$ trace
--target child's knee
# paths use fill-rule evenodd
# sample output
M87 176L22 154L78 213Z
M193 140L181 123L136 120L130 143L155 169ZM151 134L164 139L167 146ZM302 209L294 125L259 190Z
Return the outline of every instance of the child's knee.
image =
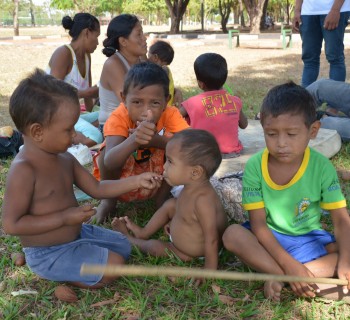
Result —
M229 250L238 242L241 237L240 234L242 233L241 230L241 225L235 224L231 225L225 230L225 231L222 238L225 248Z
M108 255L107 265L124 265L125 263L125 259L120 255L109 250ZM117 275L113 275L113 276L108 275L103 275L102 279L99 281L98 285L102 285L103 286L111 283L115 280L121 276Z

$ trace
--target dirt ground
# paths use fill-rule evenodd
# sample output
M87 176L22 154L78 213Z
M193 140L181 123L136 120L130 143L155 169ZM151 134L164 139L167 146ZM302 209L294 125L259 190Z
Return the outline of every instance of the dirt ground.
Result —
M207 52L217 52L226 58L229 68L229 76L227 82L233 89L235 94L242 98L248 116L252 116L256 112L263 97L272 86L290 80L299 83L302 69L302 63L300 57L300 44L283 51L277 40L271 40L264 43L259 42L259 48L251 41L245 43L242 39L240 48L229 49L227 39L168 39L175 49L175 57L170 67L173 74L175 85L185 90L185 97L198 92L193 69L193 62L198 55ZM7 111L9 97L20 80L37 67L45 69L52 53L58 46L68 42L68 38L57 39L17 40L16 41L0 40L0 55L1 59L0 70L0 125L12 124ZM92 56L92 70L93 84L98 81L106 57L101 53L103 40L101 37L100 44ZM327 77L328 67L323 54L321 77ZM155 40L148 38L148 44Z

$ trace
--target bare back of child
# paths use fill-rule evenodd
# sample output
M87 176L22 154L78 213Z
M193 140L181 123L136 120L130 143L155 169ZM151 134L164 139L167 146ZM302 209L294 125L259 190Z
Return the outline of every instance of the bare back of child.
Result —
M164 179L172 186L183 184L184 188L177 199L169 199L152 217L145 227L140 227L134 223L127 217L115 219L112 224L117 230L126 234L132 244L138 247L143 251L154 256L167 256L169 250L176 254L182 261L188 261L196 257L205 257L205 268L216 269L218 261L218 250L222 246L221 239L222 235L227 226L227 217L223 209L219 198L209 181L210 176L214 174L221 161L221 154L215 139L211 134L203 130L188 129L176 134L168 143L166 149L166 162L164 168ZM148 239L163 226L169 234L170 242Z

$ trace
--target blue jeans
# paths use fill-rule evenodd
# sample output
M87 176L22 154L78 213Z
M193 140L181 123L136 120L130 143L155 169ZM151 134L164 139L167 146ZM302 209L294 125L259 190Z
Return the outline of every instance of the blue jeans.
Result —
M320 57L323 40L325 41L325 52L327 60L330 65L329 78L338 81L345 81L346 75L346 70L344 58L344 46L343 42L345 29L348 23L350 12L341 12L338 27L333 30L327 30L323 27L325 19L327 15L302 15L301 18L300 32L302 40L302 58L304 65L301 86L306 87L315 81L316 81L319 74L320 64Z
M334 117L330 116L321 119L321 127L323 128L336 130L339 134L343 141L350 141L350 84L340 81L336 81L328 79L320 79L307 87L306 90L308 90L314 98L318 106L320 106L324 103L333 108L344 113L347 117Z

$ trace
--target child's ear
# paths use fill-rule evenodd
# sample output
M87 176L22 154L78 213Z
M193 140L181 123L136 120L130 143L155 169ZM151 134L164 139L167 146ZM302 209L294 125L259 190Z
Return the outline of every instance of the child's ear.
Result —
M316 120L315 122L311 124L310 131L310 139L315 139L321 126L321 124L319 120Z
M204 170L202 166L198 165L194 166L193 165L191 172L191 178L192 180L196 180L200 179L203 175L204 174Z
M166 104L168 105L169 102L171 98L171 94L169 94L166 98Z
M122 102L125 104L126 97L123 93L121 90L120 95L122 99Z
M41 124L37 123L32 123L34 124L31 124L28 131L29 131L29 135L33 140L37 142L41 142L43 138L43 127Z
M197 80L198 87L202 90L204 91L205 90L205 86L203 82L199 80Z

